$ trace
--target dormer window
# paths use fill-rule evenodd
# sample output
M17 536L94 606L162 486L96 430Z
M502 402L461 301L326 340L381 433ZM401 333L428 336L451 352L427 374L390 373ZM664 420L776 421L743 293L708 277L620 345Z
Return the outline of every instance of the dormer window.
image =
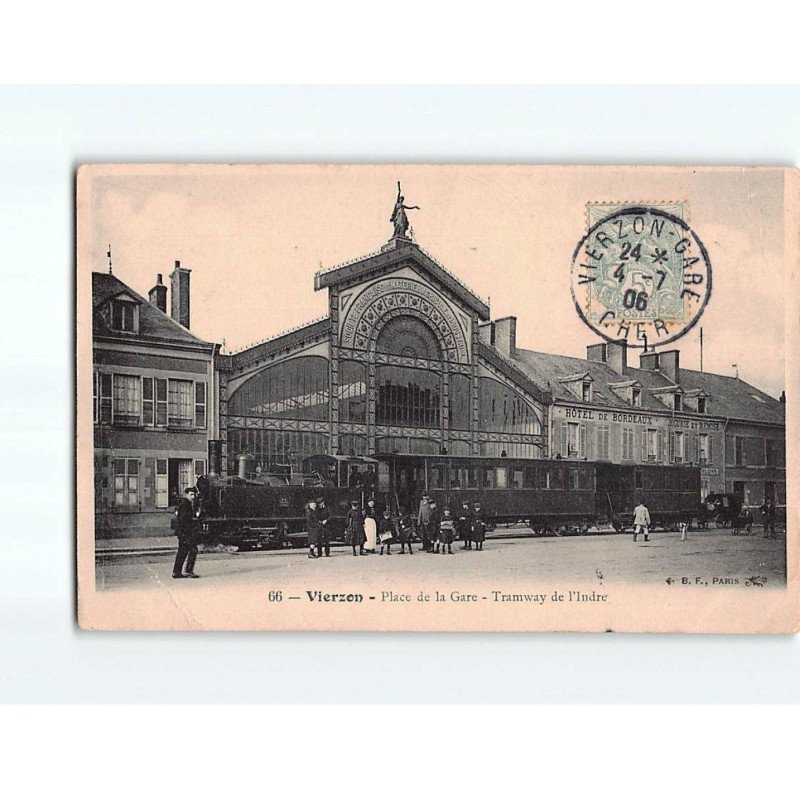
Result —
M135 303L124 300L113 300L111 306L111 326L114 330L128 332L136 332L138 327L138 307Z
M682 396L678 393L674 393L674 411L682 411Z
M590 382L586 381L582 383L582 402L591 402L592 398L592 387Z
M698 413L702 414L706 414L706 398L701 396L697 400L697 409Z
M632 406L636 408L640 408L642 404L641 395L641 389L637 388L632 388L631 397L631 402Z

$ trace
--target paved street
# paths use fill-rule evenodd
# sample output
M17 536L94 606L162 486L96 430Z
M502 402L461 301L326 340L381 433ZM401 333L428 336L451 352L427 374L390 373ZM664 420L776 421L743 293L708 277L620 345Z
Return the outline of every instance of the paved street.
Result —
M353 580L377 573L400 578L443 575L482 578L549 579L591 582L662 583L668 579L711 582L737 578L740 586L751 577L763 576L767 586L784 585L786 568L785 538L763 539L760 527L753 536L734 536L726 528L691 532L687 541L681 542L679 532L659 532L652 535L650 542L633 543L630 534L571 537L500 539L486 541L484 552L462 551L458 542L452 555L431 555L421 552L417 543L413 556L399 554L399 546L393 546L391 557L375 555L354 558L349 547L335 547L330 558L308 560L305 549L247 553L200 553L196 570L203 578L178 582L187 589L208 585L218 586L267 581L278 586L282 580L326 574L345 576ZM97 558L97 589L138 589L170 583L173 555L161 552L138 556L116 555Z

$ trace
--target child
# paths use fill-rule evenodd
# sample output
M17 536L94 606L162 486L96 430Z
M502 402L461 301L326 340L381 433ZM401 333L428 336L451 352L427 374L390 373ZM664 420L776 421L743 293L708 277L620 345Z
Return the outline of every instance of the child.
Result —
M409 554L413 554L412 539L414 529L412 517L407 512L405 508L401 508L398 524L399 541L401 545L401 554L405 554L405 546L408 545L408 550Z
M387 551L387 555L391 555L391 545L394 540L394 527L388 507L383 513L382 517L378 521L377 530L380 543L380 555L383 555L384 545Z
M480 503L475 503L472 527L472 538L475 544L475 548L482 551L485 538L486 527L484 515Z
M449 508L444 508L443 515L439 527L439 535L436 547L436 552L439 553L439 546L441 542L441 550L442 554L453 554L452 547L454 528L454 522Z

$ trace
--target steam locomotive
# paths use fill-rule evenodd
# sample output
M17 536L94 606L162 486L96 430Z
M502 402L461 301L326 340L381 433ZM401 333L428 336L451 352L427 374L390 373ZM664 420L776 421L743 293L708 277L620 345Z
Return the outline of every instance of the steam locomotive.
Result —
M319 455L305 458L298 473L287 468L264 474L253 474L241 466L247 457L241 456L238 477L210 478L202 494L204 540L237 546L241 550L268 547L299 546L306 545L305 506L312 499L323 497L331 515L328 524L332 541L345 539L345 516L353 498L363 506L372 498L379 508L389 507L393 514L403 507L414 515L423 492L436 500L439 507L461 508L462 502L481 503L489 527L504 523L525 522L536 535L586 533L592 530L621 530L631 524L634 507L642 500L649 508L653 527L670 527L697 517L700 510L700 468L687 466L622 465L599 462L437 455L410 455L391 453L366 456Z

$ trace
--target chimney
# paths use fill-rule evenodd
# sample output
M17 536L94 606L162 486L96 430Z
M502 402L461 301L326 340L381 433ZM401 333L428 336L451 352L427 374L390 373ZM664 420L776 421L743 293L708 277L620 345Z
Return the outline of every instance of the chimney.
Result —
M667 377L675 384L680 384L679 350L671 350L660 353L659 363L659 367L662 373Z
M157 276L156 285L151 288L149 292L149 300L151 304L155 306L164 313L168 312L166 304L167 300L167 289L163 282L163 277L160 272Z
M779 398L781 403L785 403L786 401L786 399L785 390L781 392L780 398Z
M486 345L491 345L493 342L493 323L489 322L484 323L479 323L478 330L479 340Z
M587 360L593 362L607 363L617 374L624 375L627 367L627 344L625 340L620 340L615 342L601 343L587 346Z
M493 345L499 352L507 358L515 358L516 354L516 324L517 320L515 316L509 316L494 321L493 326Z
M170 274L171 286L171 315L174 320L188 329L190 325L190 270L180 266L180 261L176 260L174 271Z
M640 369L650 371L654 371L659 369L659 358L661 354L649 351L640 354Z

